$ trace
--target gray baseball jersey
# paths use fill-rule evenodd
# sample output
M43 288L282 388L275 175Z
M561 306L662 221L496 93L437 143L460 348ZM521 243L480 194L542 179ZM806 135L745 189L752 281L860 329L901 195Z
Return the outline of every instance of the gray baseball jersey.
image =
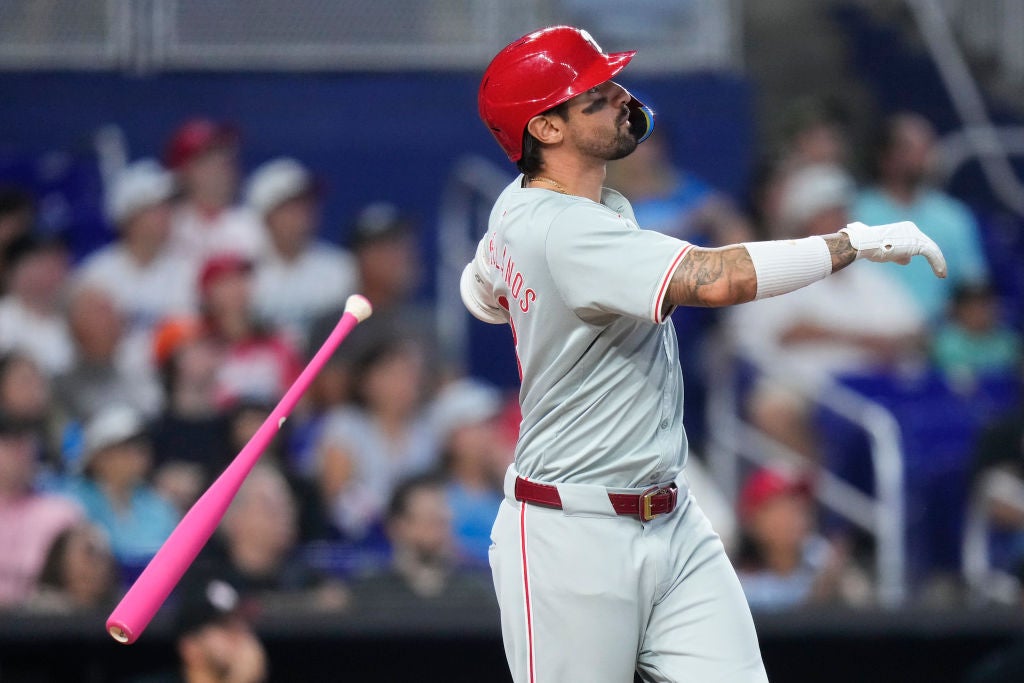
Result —
M520 400L523 416L515 466L521 475L540 481L632 488L673 480L685 465L687 445L682 423L683 385L675 333L663 309L668 280L691 244L637 226L631 206L621 194L605 188L600 205L586 198L535 188L524 188L522 175L503 191L491 212L488 231L479 244L474 262L479 286L508 314L522 378Z

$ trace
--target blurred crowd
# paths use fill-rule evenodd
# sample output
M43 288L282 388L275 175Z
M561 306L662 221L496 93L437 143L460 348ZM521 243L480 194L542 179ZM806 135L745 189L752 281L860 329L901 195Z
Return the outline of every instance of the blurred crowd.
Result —
M517 425L515 397L459 373L437 346L431 307L417 303L419 226L390 203L373 203L354 211L345 247L323 240L320 212L324 188L314 173L294 158L274 158L241 178L239 133L230 125L196 118L171 133L162 160L144 159L126 165L107 184L105 202L114 240L74 263L65 239L35 229L35 199L21 188L5 187L0 198L0 540L0 606L52 611L110 607L200 495L252 436L340 319L346 297L359 291L372 301L376 313L348 336L248 477L217 532L186 577L183 592L217 578L269 609L343 610L363 600L492 601L486 569L489 528L500 498L501 479L512 458Z
M194 501L249 439L336 324L346 297L359 291L373 301L374 313L341 346L244 484L220 528L189 573L182 591L201 592L218 580L265 609L342 611L394 601L479 604L494 601L486 568L490 527L502 495L502 477L513 456L519 417L516 396L467 375L436 341L433 307L420 297L419 225L390 203L353 207L346 245L325 241L319 213L326 188L301 161L281 156L241 176L239 131L221 122L196 118L171 132L162 158L131 162L109 181L104 202L114 239L75 263L65 239L35 230L36 199L21 187L0 188L0 547L0 607L59 612L112 606ZM629 157L610 165L607 183L631 199L640 225L707 246L831 233L854 219L872 225L913 219L940 245L949 260L950 278L938 281L923 262L901 267L862 263L797 293L721 311L677 311L686 388L694 490L728 546L754 609L780 609L812 603L872 604L874 596L870 546L848 524L828 523L816 491L826 451L813 406L814 394L836 378L932 369L965 391L991 376L1023 378L1020 306L991 279L982 231L968 207L932 183L937 135L927 120L908 112L882 121L867 164L855 160L843 118L822 103L796 106L790 128L759 174L748 203L732 200L680 167L663 128ZM752 425L798 458L750 469L734 501L703 475L707 445L702 397L716 378L708 374L707 348L723 336L747 355L781 368L801 389L770 375L754 378L742 397L742 412ZM977 475L992 468L1024 476L1024 417L1019 406L981 431L975 457ZM1024 559L1024 511L1003 511L994 521L1008 536L1003 566L1009 570Z

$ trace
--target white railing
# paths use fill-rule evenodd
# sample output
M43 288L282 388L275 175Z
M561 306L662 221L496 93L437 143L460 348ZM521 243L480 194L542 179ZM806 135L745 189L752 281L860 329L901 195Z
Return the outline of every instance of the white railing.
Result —
M983 173L994 193L1005 206L1020 216L1024 216L1024 187L1010 163L1007 142L1017 142L1021 132L1019 128L1002 129L994 125L978 84L969 69L962 50L956 39L947 13L940 0L905 0L914 17L921 35L963 126L955 139L957 162L973 157L978 159ZM1019 38L1021 23L1012 25L1015 41L1021 42ZM947 164L946 171L950 175L955 168ZM987 3L970 3L975 7ZM946 0L946 6L954 4Z
M738 366L746 364L759 375L784 382L786 387L863 429L869 437L870 453L874 471L875 497L869 496L829 472L817 472L820 484L814 491L821 503L874 537L876 541L875 569L878 601L881 606L891 608L901 606L906 598L906 555L903 461L900 428L890 411L836 382L812 385L800 381L798 373L786 373L784 368L739 352L725 342L715 344L711 370L714 381L709 384L708 408L711 469L718 483L729 496L735 498L740 487L741 465L745 461L761 465L781 459L798 467L807 465L805 458L789 450L752 426L741 417L738 383Z
M964 579L974 602L995 602L1007 604L1017 604L1020 599L1020 585L1018 580L1008 573L993 568L991 563L989 536L991 527L990 510L993 505L1000 505L1024 517L1024 481L1004 471L995 470L982 475L971 496L965 521L961 550L961 561Z
M469 317L461 301L459 283L462 270L473 257L476 246L486 230L490 210L496 198L513 177L511 173L487 160L477 156L466 156L458 161L451 172L442 196L438 225L438 257L435 274L437 297L436 315L439 341L450 357L466 360L468 351L468 333Z
M1024 82L1024 43L1021 39L1021 30L1024 25L1024 3L1018 0L941 0L942 8L954 27L959 38L969 50L991 64L997 75L1008 83L1019 85Z

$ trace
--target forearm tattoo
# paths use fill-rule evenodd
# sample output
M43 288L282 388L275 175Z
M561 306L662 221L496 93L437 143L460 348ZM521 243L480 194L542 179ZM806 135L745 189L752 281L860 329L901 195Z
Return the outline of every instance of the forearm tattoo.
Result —
M835 273L844 268L855 260L858 252L851 244L848 235L842 232L824 236L823 238L828 246L832 261L832 272Z
M746 302L754 299L757 289L756 275L748 251L741 244L714 249L693 248L681 261L672 278L666 300L670 305L711 306L722 306Z

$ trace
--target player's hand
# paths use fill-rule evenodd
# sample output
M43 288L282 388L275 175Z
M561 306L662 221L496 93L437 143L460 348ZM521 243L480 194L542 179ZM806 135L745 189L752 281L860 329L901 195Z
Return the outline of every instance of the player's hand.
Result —
M859 222L852 223L839 231L847 234L853 247L858 250L858 257L877 262L894 262L906 265L914 255L922 255L927 259L935 275L944 279L947 274L946 261L939 247L912 222L904 221L880 226L869 226Z

